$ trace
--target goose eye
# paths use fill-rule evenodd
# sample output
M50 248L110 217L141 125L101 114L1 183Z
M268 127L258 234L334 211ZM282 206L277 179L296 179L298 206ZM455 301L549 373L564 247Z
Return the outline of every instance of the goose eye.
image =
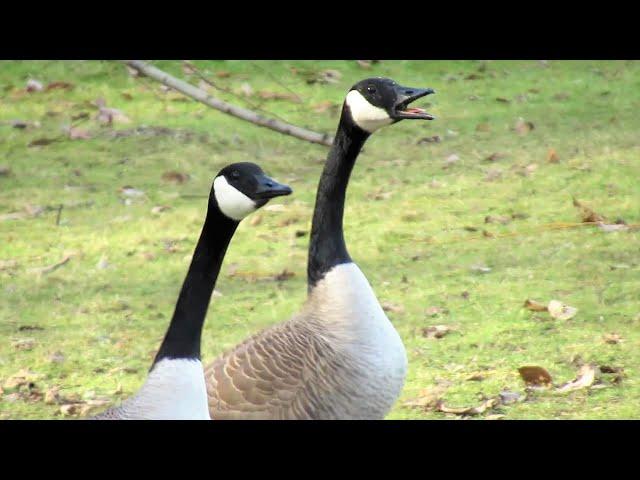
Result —
M231 173L231 177L234 179L238 179L240 177L240 173L236 170L235 170Z
M371 85L367 87L367 91L372 94L376 92L376 88L373 86Z

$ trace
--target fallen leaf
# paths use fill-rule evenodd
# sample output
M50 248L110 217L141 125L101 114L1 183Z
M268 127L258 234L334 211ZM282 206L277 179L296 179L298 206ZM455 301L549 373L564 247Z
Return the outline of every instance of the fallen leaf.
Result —
M547 154L547 162L550 163L559 163L559 157L555 150L556 149L550 148Z
M589 387L593 384L596 378L597 372L597 367L589 364L585 364L579 369L577 378L572 381L565 384L557 388L556 391L561 392L565 392L584 388Z
M471 407L455 408L448 407L441 401L436 405L436 410L445 413L450 413L458 415L478 415L483 413L488 410L492 409L500 404L499 396L495 398L491 398L487 400L480 405L475 407Z
M0 166L0 177L7 177L11 175L12 173L11 168L7 166L1 165Z
M599 214L589 207L585 205L581 202L575 198L573 198L573 205L581 210L582 222L584 223L588 223L607 222L607 219L603 216Z
M59 351L56 351L49 356L48 359L51 363L63 363L65 359L65 357L63 353Z
M251 226L255 226L259 225L262 221L262 216L260 215L254 215L249 222Z
M441 398L448 388L446 385L441 384L433 387L421 389L417 397L403 403L403 406L411 408L420 408L426 410L435 408L441 400Z
M16 268L18 266L18 262L15 260L12 259L8 260L0 260L0 271L8 270Z
M51 144L59 140L58 138L40 138L32 141L28 143L27 147L44 146Z
M609 333L604 336L604 341L608 344L617 344L622 342L623 340L622 336L616 333Z
M597 222L597 225L599 229L607 233L617 232L621 231L625 231L629 230L629 228L626 224L622 223L618 224L606 224L602 222Z
M573 318L576 314L578 310L577 308L569 306L557 300L551 300L547 306L548 311L553 318L560 320L567 320Z
M44 397L44 403L49 405L56 404L60 403L62 399L59 393L59 387L52 387L45 392Z
M102 256L100 260L98 262L96 266L96 268L100 270L108 268L110 264L105 256Z
M515 403L522 401L522 395L517 392L506 391L502 391L499 395L500 400L503 405L507 405Z
M227 78L231 76L231 73L228 71L217 71L215 74L216 77L221 78Z
M444 309L440 307L436 306L431 306L426 309L425 313L429 316L436 316L441 313L444 313Z
M548 311L548 306L541 303L534 300L528 299L524 301L524 307L532 311Z
M438 339L442 338L454 329L446 325L436 325L432 326L426 327L422 329L422 336L426 338L432 338Z
M476 373L472 374L464 379L467 381L481 381L485 379L486 378L485 374L481 373Z
M31 92L42 91L44 87L43 87L42 83L34 79L29 79L27 82L26 86L26 90L27 92Z
M370 69L372 64L373 63L369 60L356 60L357 63L361 68L366 69Z
M73 140L78 139L90 139L91 137L90 133L86 130L78 127L67 127L69 128L65 128L65 132L68 134L69 138Z
M187 182L190 178L188 174L183 173L175 171L168 171L162 174L162 179L165 181L180 184Z
M505 225L510 223L512 221L512 217L510 216L495 216L489 215L485 217L484 222L487 223L497 223Z
M494 162L501 159L505 158L507 156L504 154L499 152L495 152L485 158L485 161Z
M605 365L600 365L599 368L601 372L601 373L606 374L621 373L625 370L624 369L623 367L616 367Z
M487 123L479 123L481 124L477 124L475 130L478 132L490 132L491 130L490 125Z
M484 180L487 181L494 181L499 179L502 178L502 171L498 169L489 169L486 174Z
M284 269L283 271L273 277L274 280L279 281L284 281L294 277L296 273L286 270L288 269Z
M460 157L456 154L451 154L445 159L444 163L444 167L445 169L453 165L459 161Z
M537 366L526 366L518 368L518 370L522 379L524 380L525 384L532 386L549 386L552 382L552 378L548 372L544 368Z
M396 313L400 314L405 312L405 310L403 306L398 304L395 304L391 302L382 302L381 305L383 310L386 312Z
M80 410L80 405L76 403L72 403L74 404L65 404L60 406L60 413L61 413L66 416L74 416L78 414Z
M491 268L485 265L472 265L469 269L473 272L480 273L484 274L489 273L493 270Z
M74 88L74 86L72 83L61 81L50 82L46 87L45 90L48 91L59 89L66 90L70 90Z
M288 93L265 91L261 91L257 94L260 98L270 100L285 100L290 101L296 103L301 103L301 98L297 95L292 93Z
M142 191L134 188L135 187L129 186L124 186L119 189L119 192L124 196L134 198L141 197L145 195L146 194Z
M523 118L519 118L516 122L513 128L519 135L525 135L532 131L535 127L533 123L529 121L525 121Z
M21 339L16 341L12 342L12 347L13 347L19 350L32 350L34 347L36 343L35 339Z
M440 143L442 138L438 135L434 135L430 137L424 137L420 139L417 141L417 145L419 145L429 143Z
M171 209L171 207L164 205L157 205L159 206L155 206L151 209L151 213L156 215L169 210Z

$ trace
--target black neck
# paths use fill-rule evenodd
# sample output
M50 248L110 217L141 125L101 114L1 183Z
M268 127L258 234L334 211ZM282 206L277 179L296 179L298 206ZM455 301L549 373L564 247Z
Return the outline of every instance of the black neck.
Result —
M200 359L201 334L211 296L228 246L239 223L222 214L217 205L214 198L208 210L207 216L186 277L179 295L173 316L164 339L152 366L162 359L167 358L177 358Z
M310 289L333 267L339 264L347 263L351 261L345 244L343 230L343 219L346 191L351 172L362 147L370 134L356 126L350 119L350 114L347 107L343 106L342 114L334 141L330 151L319 183L314 211L310 241L308 264L308 288Z

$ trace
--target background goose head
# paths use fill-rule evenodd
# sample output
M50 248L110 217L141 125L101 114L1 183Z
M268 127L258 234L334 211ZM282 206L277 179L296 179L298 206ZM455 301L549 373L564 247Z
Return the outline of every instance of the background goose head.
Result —
M347 119L366 132L371 133L384 126L392 124L404 119L434 120L434 116L419 108L408 107L410 103L424 96L435 93L432 88L416 88L401 86L390 78L376 77L362 80L354 85L346 95L344 110L348 112Z
M225 216L237 222L264 205L272 198L291 194L292 190L289 186L280 183L267 176L258 165L248 162L242 162L229 165L221 170L216 177L213 183L210 199Z

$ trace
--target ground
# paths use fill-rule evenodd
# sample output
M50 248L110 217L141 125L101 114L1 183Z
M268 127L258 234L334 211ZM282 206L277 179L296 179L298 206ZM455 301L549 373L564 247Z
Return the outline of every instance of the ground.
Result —
M640 280L639 197L640 62L384 61L367 65L344 61L194 62L196 66L226 92L210 92L238 105L263 109L315 131L334 133L341 99L352 84L366 76L388 76L407 86L432 87L438 92L421 103L438 118L432 122L405 122L380 130L368 141L352 175L346 206L345 233L351 255L365 273L406 345L410 365L405 388L388 419L461 418L436 408L438 398L448 407L474 407L506 390L526 400L490 408L472 418L541 419L640 418ZM275 178L292 186L295 194L276 201L241 224L225 260L203 335L204 362L260 329L287 319L298 310L306 295L306 253L315 191L327 148L288 137L217 112L143 78L135 78L118 62L0 62L0 418L72 418L96 411L135 392L142 383L167 326L202 223L212 178L228 162L255 161ZM527 298L546 304L555 299L579 309L573 318L561 319L523 308ZM613 223L623 219L630 227L610 233L583 221L574 197ZM549 373L555 386L527 392L518 368L539 365ZM602 372L593 385L566 393L556 387L575 378L582 364L598 366ZM109 125L96 120L98 98L125 114ZM177 62L153 63L197 85L198 79ZM439 324L453 329L441 338L428 338L423 329ZM26 93L27 80L37 79L45 89ZM73 137L62 129L74 121ZM28 123L16 129L15 120Z

